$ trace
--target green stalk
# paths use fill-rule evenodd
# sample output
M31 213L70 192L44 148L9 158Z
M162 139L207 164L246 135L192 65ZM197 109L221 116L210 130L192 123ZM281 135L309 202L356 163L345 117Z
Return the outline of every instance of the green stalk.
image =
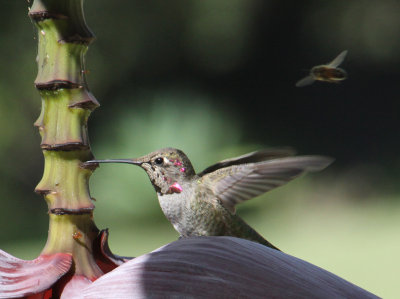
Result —
M43 151L45 161L44 174L35 191L43 195L48 205L49 219L49 227L48 240L41 254L52 254L60 252L69 253L73 255L74 266L71 275L81 275L93 281L103 273L94 261L92 244L99 232L93 220L93 212L94 208L88 187L88 179L93 171L81 167L82 162L92 158L87 131L87 121L91 111L99 105L95 99L88 90L85 78L84 55L94 37L85 22L83 14L83 0L35 0L30 10L29 15L34 22L38 29L38 74L34 84L42 97L42 109L39 117L35 124L38 128L42 138L41 147Z

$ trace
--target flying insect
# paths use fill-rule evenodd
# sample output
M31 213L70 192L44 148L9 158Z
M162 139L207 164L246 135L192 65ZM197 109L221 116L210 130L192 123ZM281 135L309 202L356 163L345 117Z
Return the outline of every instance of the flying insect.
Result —
M334 60L329 63L325 65L319 65L314 67L310 70L310 74L306 77L300 80L296 83L296 87L301 87L309 85L317 81L322 81L332 83L338 83L343 80L347 79L347 73L344 69L337 67L342 63L345 58L347 54L347 49L338 55Z

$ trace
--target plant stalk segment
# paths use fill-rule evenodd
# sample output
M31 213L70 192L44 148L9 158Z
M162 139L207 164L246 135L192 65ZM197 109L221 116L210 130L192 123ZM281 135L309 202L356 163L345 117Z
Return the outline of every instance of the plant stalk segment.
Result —
M88 180L93 170L83 167L82 163L93 158L90 148L87 130L87 121L90 114L99 104L87 87L85 76L84 56L94 36L86 24L83 13L83 0L35 0L30 10L29 15L38 29L38 72L35 84L42 98L42 109L39 117L35 124L38 128L42 139L41 146L45 160L44 175L34 191L43 195L47 203L50 217L48 239L41 254L52 254L62 252L72 254L73 261L72 276L80 276L92 281L101 276L103 272L96 263L93 254L93 242L99 236L99 231L93 220L94 205L89 193Z

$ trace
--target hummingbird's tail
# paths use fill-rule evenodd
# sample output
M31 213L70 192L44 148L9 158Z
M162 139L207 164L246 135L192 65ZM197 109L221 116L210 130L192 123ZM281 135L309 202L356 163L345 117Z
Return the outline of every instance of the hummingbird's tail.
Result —
M234 223L231 228L232 236L237 237L251 241L256 242L276 250L281 251L281 250L272 244L264 238L250 226L242 219L238 216L236 215L232 215L234 219Z

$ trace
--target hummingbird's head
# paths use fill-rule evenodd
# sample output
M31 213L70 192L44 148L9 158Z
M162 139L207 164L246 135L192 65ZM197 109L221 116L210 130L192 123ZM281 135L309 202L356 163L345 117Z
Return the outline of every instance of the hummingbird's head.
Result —
M195 172L191 163L187 156L180 150L173 148L163 148L142 157L133 160L146 171L154 187L158 193L163 194L178 193L182 192L182 185L191 179L195 174Z
M173 148L164 148L141 157L134 159L104 160L97 160L87 161L90 163L127 163L137 165L143 168L147 173L154 187L158 193L162 195L164 194L179 193L183 191L182 186L192 178L196 174L191 163L187 156L180 150Z

